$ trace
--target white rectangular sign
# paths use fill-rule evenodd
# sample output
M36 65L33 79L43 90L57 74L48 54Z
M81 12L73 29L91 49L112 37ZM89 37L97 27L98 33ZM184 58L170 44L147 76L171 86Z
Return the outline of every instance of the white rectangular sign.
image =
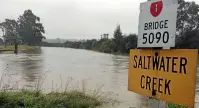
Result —
M140 13L139 20L138 39L138 47L174 47L175 45L176 27L177 13L178 1L176 0L155 0L146 2L140 4Z

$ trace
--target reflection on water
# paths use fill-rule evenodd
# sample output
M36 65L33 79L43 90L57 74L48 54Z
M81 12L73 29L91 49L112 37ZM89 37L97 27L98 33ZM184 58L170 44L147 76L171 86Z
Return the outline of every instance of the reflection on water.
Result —
M89 89L94 89L98 86L103 85L102 90L107 91L112 91L118 95L118 99L123 102L121 105L117 106L117 108L142 107L147 107L147 103L148 99L147 98L127 90L128 74L128 65L129 61L127 56L123 56L108 54L100 53L92 51L81 50L62 48L39 48L34 50L22 52L17 55L11 54L0 54L0 72L1 74L5 73L4 78L4 84L11 84L13 88L15 88L27 86L31 87L40 79L46 77L46 72L50 72L44 82L43 87L46 91L51 90L55 87L56 88L62 88L61 85L69 82L70 77L74 78L73 82L81 84L82 79L87 79L86 87ZM199 93L199 86L197 86L196 100L198 100ZM199 83L198 79L197 84ZM116 108L116 106L113 107Z
M37 48L37 49L29 51L24 52L25 56L24 55L24 60L20 62L21 65L23 78L28 82L34 82L37 76L41 76L41 75L43 71L43 62L44 58L40 56L42 55L42 53L41 48ZM35 59L36 58L38 59Z
M0 63L3 65L0 65L1 69L1 73L5 72L2 74L4 77L4 83L12 84L13 83L19 83L19 86L23 87L26 86L33 86L32 83L34 83L37 78L37 76L41 76L41 75L43 71L43 57L41 57L42 53L41 48L39 48L34 50L23 52L21 52L21 53L17 55L11 54L1 54L0 57ZM10 78L12 78L12 81L13 82L7 80L11 80Z
M112 56L113 65L113 69L112 72L113 70L112 81L113 82L112 86L116 88L116 89L120 87L120 85L127 86L126 83L127 79L123 79L119 77L121 77L126 76L127 72L128 65L128 61L127 57L121 56Z

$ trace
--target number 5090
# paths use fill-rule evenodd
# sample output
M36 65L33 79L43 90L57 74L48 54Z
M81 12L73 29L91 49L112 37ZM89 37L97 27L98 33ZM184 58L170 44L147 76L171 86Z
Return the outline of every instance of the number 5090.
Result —
M143 42L141 43L146 44L146 43L153 44L154 42L159 43L163 43L161 42L166 43L168 43L169 39L169 34L166 30L164 33L159 32L155 33L149 33L151 34L144 33L143 36Z

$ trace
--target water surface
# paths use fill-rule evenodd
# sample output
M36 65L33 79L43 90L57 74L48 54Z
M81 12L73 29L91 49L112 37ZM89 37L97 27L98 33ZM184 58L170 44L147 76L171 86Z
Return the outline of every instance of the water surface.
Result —
M25 88L30 87L38 87L38 88L42 87L44 91L58 90L65 89L65 85L69 89L82 89L82 81L87 90L92 89L101 89L101 91L106 91L106 92L110 91L116 94L118 94L117 98L123 102L119 105L113 107L117 108L142 107L147 107L147 99L139 95L134 93L127 90L128 73L128 68L129 58L126 56L107 54L91 51L76 49L64 48L60 48L42 47L41 49L37 49L32 51L24 52L17 55L11 54L0 54L0 71L2 75L4 72L3 83L4 85L8 84L8 88L16 88L14 89L25 87ZM199 87L197 84L196 97L196 102L199 102ZM44 81L43 85L38 85L38 82L41 82ZM195 105L199 106L198 103ZM67 86L68 84L71 86Z

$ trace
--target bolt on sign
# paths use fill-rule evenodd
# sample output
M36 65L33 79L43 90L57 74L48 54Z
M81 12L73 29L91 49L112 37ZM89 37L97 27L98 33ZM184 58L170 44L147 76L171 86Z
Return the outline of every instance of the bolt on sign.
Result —
M174 47L175 45L176 24L177 14L178 0L155 0L146 2L140 4L140 13L139 20L138 39L138 47Z
M133 50L133 48L130 52L130 61L129 70L128 77L129 75L128 82L128 90L131 91L147 96L155 98L161 100L170 102L181 105L187 106L194 107L195 94L196 80L197 66L198 50L196 49L182 49L160 50Z

